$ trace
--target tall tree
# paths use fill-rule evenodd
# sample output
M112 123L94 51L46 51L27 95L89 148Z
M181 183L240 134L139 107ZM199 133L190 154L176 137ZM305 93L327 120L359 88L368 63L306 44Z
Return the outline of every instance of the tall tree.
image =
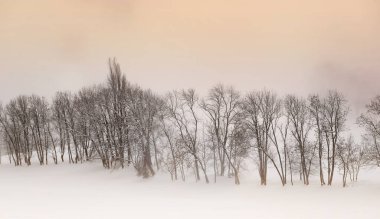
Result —
M380 95L372 99L370 103L366 105L366 112L362 114L361 115L358 119L358 124L366 130L366 134L365 138L366 140L369 144L369 155L371 160L375 162L379 167L380 165L380 110Z
M324 114L324 106L322 101L319 96L319 95L314 94L316 95L313 95L309 96L309 103L310 111L314 126L315 126L315 131L318 147L319 169L319 175L320 183L322 186L326 184L324 179L323 162L324 149L323 145L324 139L324 131L323 129L325 125L324 122L323 118Z
M255 142L255 148L257 149L258 163L258 169L261 182L261 185L266 185L267 181L267 170L269 150L270 137L272 130L273 123L276 118L276 114L279 109L279 103L276 97L272 92L264 90L265 91L253 92L249 93L245 98L243 105L242 104L243 111L247 126L251 132L251 136L252 135Z
M309 135L311 127L310 115L308 110L307 103L305 99L294 97L296 96L288 95L285 100L285 107L287 116L289 119L292 126L291 132L293 136L297 143L299 156L300 156L300 171L303 181L305 185L309 185L309 177L311 168L312 160L314 156L314 152L315 148L308 140Z
M220 163L220 173L223 177L225 170L225 157L228 161L228 165L233 168L235 180L235 184L240 184L238 173L238 168L234 165L233 160L229 153L228 144L230 140L229 138L235 127L239 125L240 120L238 119L241 102L239 93L235 89L231 87L226 87L222 85L217 85L209 91L207 98L203 101L201 105L203 110L205 111L209 121L211 123L210 127L212 128L211 134L212 132L215 136L216 142Z
M198 97L193 89L183 90L181 92L175 91L172 92L167 95L167 108L173 121L182 143L193 158L194 162L193 161L194 166L196 179L200 181L200 173L199 166L203 172L206 182L209 183L209 180L207 175L206 168L202 162L200 162L200 156L198 148L199 144L198 140L199 130L199 122L200 124L198 113L199 101Z
M325 122L323 127L324 131L327 148L328 178L328 185L332 184L334 174L335 166L336 150L339 138L344 130L344 125L346 121L349 110L346 100L342 94L336 91L329 91L328 95L325 99L324 104L324 118Z

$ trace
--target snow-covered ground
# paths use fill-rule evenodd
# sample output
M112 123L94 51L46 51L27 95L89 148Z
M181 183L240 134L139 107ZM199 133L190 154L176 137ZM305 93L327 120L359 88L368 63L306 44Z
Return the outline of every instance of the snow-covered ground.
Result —
M271 177L269 185L265 187L260 186L256 172L244 172L241 186L235 186L232 179L219 178L216 184L212 183L208 185L203 182L194 182L193 178L189 178L187 182L171 182L168 175L161 173L150 179L142 179L136 176L132 169L106 170L97 162L73 165L65 164L43 166L35 165L28 167L16 167L4 163L0 165L0 219L51 219L60 218L64 219L87 218L93 219L124 218L232 218L358 218L380 218L380 169L364 170L360 176L359 182L347 188L341 188L340 175L333 187L320 187L315 178L310 186L304 186L298 182L293 186L281 187L274 175Z

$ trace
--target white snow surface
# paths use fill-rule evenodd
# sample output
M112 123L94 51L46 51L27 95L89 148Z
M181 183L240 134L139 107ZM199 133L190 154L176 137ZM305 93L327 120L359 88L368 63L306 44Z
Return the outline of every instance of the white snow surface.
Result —
M341 177L337 172L335 185L321 187L318 183L317 177L313 178L311 185L305 186L297 180L294 186L289 185L282 187L275 175L269 177L269 182L267 186L260 186L256 170L242 172L241 185L235 186L232 178L218 177L216 185L212 182L214 177L210 176L211 183L195 182L193 177L189 176L186 182L172 182L167 174L158 172L153 178L143 179L137 176L133 168L110 170L105 170L99 162L91 162L80 164L61 163L56 165L41 166L37 164L30 166L15 167L4 163L0 165L0 219L77 219L81 218L98 219L121 218L192 218L230 218L293 218L380 218L380 170L375 168L363 170L359 177L359 182L350 184L346 189L341 187Z

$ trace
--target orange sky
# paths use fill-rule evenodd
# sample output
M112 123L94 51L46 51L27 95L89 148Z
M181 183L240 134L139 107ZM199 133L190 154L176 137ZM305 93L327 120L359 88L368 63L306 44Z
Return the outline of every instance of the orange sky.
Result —
M344 92L357 109L366 103L371 96L380 93L379 83L380 77L380 0L374 0L234 0L65 0L0 0L0 99L4 102L17 95L25 93L34 93L50 97L57 90L75 90L83 86L104 81L107 73L107 58L116 56L129 80L161 92L176 88L184 88L193 87L204 93L207 89L218 82L234 85L243 91L264 88L274 89L282 94L286 92L302 94L332 88L336 88Z

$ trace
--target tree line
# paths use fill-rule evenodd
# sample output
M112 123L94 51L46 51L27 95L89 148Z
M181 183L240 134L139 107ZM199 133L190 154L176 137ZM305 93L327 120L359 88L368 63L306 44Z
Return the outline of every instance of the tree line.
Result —
M252 160L256 163L261 185L267 185L267 170L274 170L283 185L292 184L298 178L307 186L311 175L319 175L320 185L331 185L336 172L341 171L343 186L347 186L347 180L356 181L361 167L365 165L380 165L380 96L376 97L366 106L367 111L358 118L358 124L366 129L366 134L360 144L356 143L351 135L346 135L346 122L349 111L348 102L342 94L336 91L329 91L324 97L317 94L310 95L306 98L294 95L279 97L275 92L268 90L254 91L244 95L234 88L220 84L211 88L206 96L201 98L194 89L171 91L164 95L159 95L148 89L144 89L127 81L118 64L114 59L109 61L109 75L106 83L83 88L78 92L57 92L51 103L41 96L19 96L0 109L0 129L10 162L17 166L22 165L31 165L32 156L36 156L40 165L63 162L78 163L99 159L105 169L132 166L141 177L151 177L158 171L163 170L169 172L172 180L184 180L192 173L197 181L202 179L206 182L217 181L217 176L227 176L234 179L235 184L240 184L239 174L245 162Z

